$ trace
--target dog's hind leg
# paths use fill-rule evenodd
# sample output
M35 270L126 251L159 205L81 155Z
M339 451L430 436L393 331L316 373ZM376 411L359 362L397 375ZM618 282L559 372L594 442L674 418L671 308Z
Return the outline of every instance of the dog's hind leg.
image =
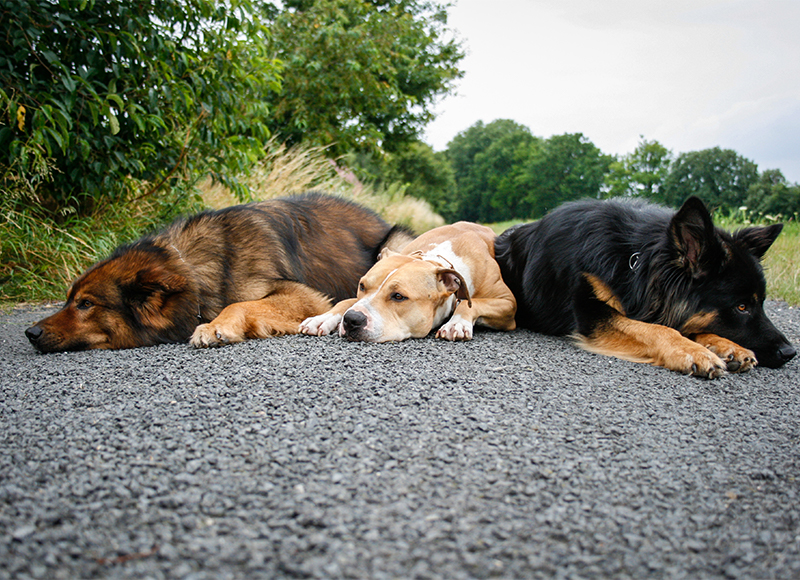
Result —
M617 302L612 291L595 276L585 275L577 290L575 308L578 330L577 343L586 350L635 362L647 363L684 373L710 378L716 378L725 373L726 364L719 356L704 346L687 338L674 329L664 326L630 319L614 307Z
M323 294L305 285L294 282L279 282L271 293L263 299L235 303L228 306L211 322L197 327L190 341L192 345L198 348L218 346L240 342L249 339L264 338L289 334L297 334L301 322L310 317L326 312L331 306L330 300Z

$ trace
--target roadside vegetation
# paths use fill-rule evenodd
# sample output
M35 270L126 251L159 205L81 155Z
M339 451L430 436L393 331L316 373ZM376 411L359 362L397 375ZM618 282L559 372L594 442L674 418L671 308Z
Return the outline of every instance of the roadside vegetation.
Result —
M621 156L607 155L580 133L542 137L512 120L479 121L455 136L444 151L435 151L420 138L438 100L455 91L465 50L447 22L447 0L231 0L223 5L212 0L166 0L152 4L115 0L0 0L0 18L9 25L0 38L0 304L63 299L68 284L85 268L117 247L180 216L200 210L311 190L344 196L373 208L389 222L404 224L419 232L455 220L505 224L536 219L563 202L584 197L640 197L675 207L690 195L697 195L720 216L731 216L728 225L783 220L788 225L766 258L771 294L798 305L798 224L800 185L788 182L779 169L764 169L733 151L717 148L677 154L644 136L634 152Z

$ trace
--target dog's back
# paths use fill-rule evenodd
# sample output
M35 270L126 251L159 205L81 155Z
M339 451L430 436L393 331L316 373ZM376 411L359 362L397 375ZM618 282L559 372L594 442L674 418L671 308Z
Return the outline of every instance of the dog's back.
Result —
M537 222L516 226L502 233L495 242L496 257L506 282L518 298L517 322L520 326L550 335L567 335L575 330L572 301L581 273L588 272L598 275L616 290L621 291L623 302L634 304L635 287L629 280L638 274L631 266L644 246L652 246L659 237L654 233L666 231L671 213L663 208L640 202L582 200L562 205Z

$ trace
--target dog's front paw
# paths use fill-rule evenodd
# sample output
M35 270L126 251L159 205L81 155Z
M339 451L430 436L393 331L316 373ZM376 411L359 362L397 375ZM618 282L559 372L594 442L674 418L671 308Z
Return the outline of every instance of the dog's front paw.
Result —
M316 336L325 336L334 332L339 326L342 316L339 314L327 312L316 316L305 319L300 325L299 329L299 333Z
M196 348L201 348L214 347L241 342L244 340L244 334L233 328L227 328L223 325L219 325L212 321L211 323L199 325L195 330L190 340L190 344Z
M452 341L462 341L471 340L473 336L473 326L471 321L465 319L458 315L455 315L436 332L436 337Z
M729 340L713 334L702 334L697 336L695 340L700 344L721 358L726 363L728 372L738 373L747 372L758 364L754 352L739 345Z
M663 365L671 369L685 374L697 376L710 379L717 378L725 374L727 367L726 363L718 356L706 348L696 343L690 343L690 345L680 349L670 355L667 364Z

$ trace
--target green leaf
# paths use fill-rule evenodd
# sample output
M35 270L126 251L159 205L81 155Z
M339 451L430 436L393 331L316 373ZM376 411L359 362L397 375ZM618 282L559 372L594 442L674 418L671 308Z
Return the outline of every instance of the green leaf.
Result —
M120 130L119 122L116 115L109 110L105 113L109 123L110 130L112 135L118 134Z

